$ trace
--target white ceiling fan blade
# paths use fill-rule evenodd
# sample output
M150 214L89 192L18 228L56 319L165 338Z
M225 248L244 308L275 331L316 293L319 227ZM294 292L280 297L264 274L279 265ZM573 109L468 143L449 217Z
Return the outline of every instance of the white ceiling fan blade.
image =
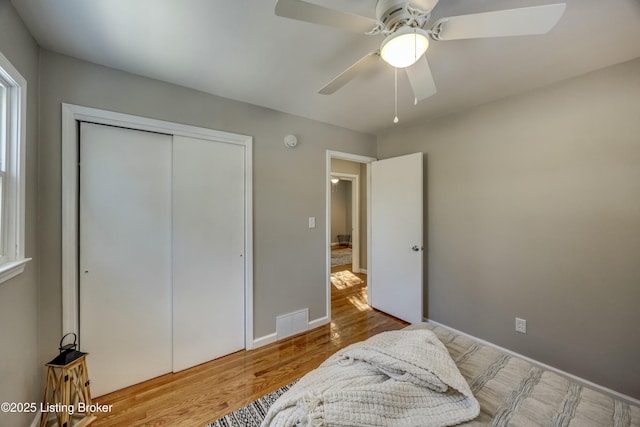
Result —
M433 95L437 92L434 80L425 54L416 63L409 67L405 68L408 77L414 93L416 101L419 101L427 98Z
M438 4L439 0L410 0L410 2L411 6L415 7L425 12L429 12L433 10L437 4Z
M275 7L275 14L279 16L312 23L329 26L352 32L363 33L369 32L377 26L377 21L373 19L361 16L339 11L299 0L278 0Z
M339 75L317 92L326 95L332 94L353 79L359 74L363 72L372 66L379 62L380 55L379 50L368 54Z
M432 31L434 31L433 38L437 40L450 40L495 37L545 34L555 26L563 14L566 7L566 3L555 4L474 14L443 18L435 22Z

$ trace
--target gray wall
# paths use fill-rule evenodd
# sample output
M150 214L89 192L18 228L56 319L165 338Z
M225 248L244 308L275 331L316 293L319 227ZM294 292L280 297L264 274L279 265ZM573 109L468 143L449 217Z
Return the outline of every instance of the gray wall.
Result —
M99 66L41 50L41 87L40 110L41 125L39 193L40 215L38 223L41 247L41 286L42 304L39 328L41 346L40 360L45 360L57 346L61 330L61 102L64 102L254 136L254 334L256 338L275 332L275 319L278 315L309 307L311 320L323 317L325 313L326 286L325 255L325 161L327 149L366 155L375 153L374 137L267 109L202 93L185 88ZM298 136L300 144L294 149L287 149L283 143L284 136L291 133ZM308 219L311 215L317 218L316 229L308 229Z
M26 180L26 218L25 255L34 259L28 263L23 274L0 284L0 402L37 402L41 399L43 390L40 386L39 378L44 375L45 367L37 360L37 328L38 306L37 283L36 200L38 120L38 47L12 6L8 0L0 0L0 50L27 81ZM0 412L0 426L28 426L34 414L12 414Z
M428 275L426 281L429 305L426 315L430 318L636 398L640 398L640 340L638 335L640 291L640 58L538 90L423 123L378 135L378 157L385 158L413 152L425 152L426 159L425 179L428 246ZM526 318L529 332L525 335L514 332L514 317Z

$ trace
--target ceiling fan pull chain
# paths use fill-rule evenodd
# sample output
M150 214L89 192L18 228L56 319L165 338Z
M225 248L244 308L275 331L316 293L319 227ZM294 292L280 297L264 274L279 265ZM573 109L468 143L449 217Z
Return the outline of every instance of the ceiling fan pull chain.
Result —
M417 43L417 36L415 27L413 32L414 34L414 63L417 62L418 59L417 54L418 50Z
M397 86L397 79L398 69L396 68L394 68L395 72L395 112L394 123L398 123L399 122L397 110L397 99L398 95Z
M417 44L417 40L416 31L414 27L414 59L415 59L414 63L417 62L417 50L418 52ZM418 101L417 96L414 95L414 105L418 105L417 104Z

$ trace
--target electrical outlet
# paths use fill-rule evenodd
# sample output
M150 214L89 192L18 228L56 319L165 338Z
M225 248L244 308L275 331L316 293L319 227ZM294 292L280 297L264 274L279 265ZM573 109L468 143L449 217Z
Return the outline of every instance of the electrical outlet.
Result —
M516 316L515 321L515 330L518 332L526 334L526 321L525 319L517 318Z

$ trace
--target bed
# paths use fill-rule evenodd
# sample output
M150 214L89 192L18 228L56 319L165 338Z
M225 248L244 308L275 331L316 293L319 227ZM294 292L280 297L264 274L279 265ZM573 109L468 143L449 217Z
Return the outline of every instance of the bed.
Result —
M478 426L561 426L590 427L613 426L617 427L640 426L640 407L626 401L615 399L605 394L583 386L556 373L543 369L524 360L431 323L421 323L408 326L404 331L425 330L418 334L434 334L446 349L479 405L479 413L474 413L472 420L457 424L465 427ZM380 419L373 419L373 422L344 424L333 422L323 422L319 417L310 417L298 425L395 425L395 423L379 423ZM288 425L277 420L283 407L276 402L265 420L265 425L273 426ZM447 425L424 421L407 425ZM303 383L296 396L301 396L305 386L304 377L298 385ZM375 410L375 406L368 405L364 411ZM318 406L321 396L313 405ZM393 393L402 393L394 389ZM351 376L350 382L356 377ZM314 372L307 375L313 376Z

